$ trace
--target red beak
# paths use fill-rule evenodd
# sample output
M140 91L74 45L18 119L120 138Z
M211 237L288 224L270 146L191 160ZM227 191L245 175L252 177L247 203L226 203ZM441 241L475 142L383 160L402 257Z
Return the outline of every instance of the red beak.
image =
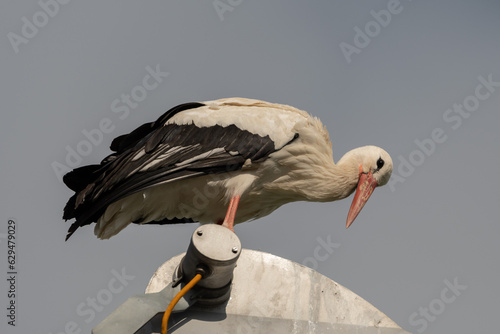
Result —
M376 186L377 186L377 182L373 176L371 171L367 173L360 173L357 189L349 211L346 223L346 228L348 228L353 222L373 192Z

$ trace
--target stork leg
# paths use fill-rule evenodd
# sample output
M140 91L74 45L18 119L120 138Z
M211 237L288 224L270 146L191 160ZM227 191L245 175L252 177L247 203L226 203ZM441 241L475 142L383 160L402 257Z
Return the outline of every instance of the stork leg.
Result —
M224 226L228 228L232 231L234 232L233 225L234 227L234 221L239 201L240 197L240 195L235 195L237 196L232 197L230 201L229 205L224 221L222 222L222 226Z

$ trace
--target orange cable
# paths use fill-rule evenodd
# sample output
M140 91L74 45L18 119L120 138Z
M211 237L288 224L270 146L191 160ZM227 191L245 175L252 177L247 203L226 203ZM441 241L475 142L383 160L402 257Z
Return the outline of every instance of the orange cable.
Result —
M173 309L179 300L193 287L202 279L202 275L201 274L197 274L192 280L181 289L173 299L170 303L165 312L162 319L161 334L167 334L167 332L168 320Z

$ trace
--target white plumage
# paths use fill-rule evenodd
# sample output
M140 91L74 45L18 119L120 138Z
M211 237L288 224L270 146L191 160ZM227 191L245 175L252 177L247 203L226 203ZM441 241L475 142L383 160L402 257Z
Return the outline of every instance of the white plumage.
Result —
M230 228L235 224L268 215L283 204L295 201L332 201L345 198L358 189L349 214L347 226L354 220L375 187L387 184L392 171L392 159L382 148L367 146L350 151L335 165L328 133L319 119L290 106L243 98L230 98L196 104L182 105L170 110L155 122L147 124L128 135L117 138L112 146L116 152L101 163L71 172L65 178L65 182L76 192L65 208L65 218L76 218L68 236L78 227L96 221L95 234L100 238L106 239L114 235L131 223L158 223L162 224L197 221L204 223L221 223Z
M281 147L293 138L294 134L294 127L301 122L307 121L309 115L303 111L293 107L285 105L270 103L253 99L231 98L203 102L206 106L194 109L187 110L181 113L177 114L167 121L167 124L193 124L199 127L210 127L216 125L226 127L230 125L234 125L240 129L249 131L250 133L257 134L263 137L268 136L274 141L276 147Z

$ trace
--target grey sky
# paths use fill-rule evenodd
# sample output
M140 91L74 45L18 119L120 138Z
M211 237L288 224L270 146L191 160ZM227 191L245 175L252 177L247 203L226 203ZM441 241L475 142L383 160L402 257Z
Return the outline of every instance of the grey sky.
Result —
M5 236L9 217L17 221L17 327L10 327L4 314L9 301L5 292L0 295L2 333L59 333L74 325L87 333L130 295L142 293L154 270L166 260L186 250L194 225L153 227L131 226L109 241L96 240L90 227L79 229L67 243L63 242L69 224L61 220L63 206L72 193L59 180L53 162L66 165L67 150L86 152L77 165L97 163L108 153L111 139L157 117L179 103L239 96L292 105L321 118L331 134L335 161L352 148L373 143L389 151L395 164L393 184L377 190L349 230L344 230L350 199L334 203L292 203L267 217L235 227L243 246L311 265L319 237L339 245L325 261L316 261L316 269L366 299L409 332L444 333L497 332L496 317L500 297L498 256L500 252L498 215L499 183L496 169L499 165L500 41L500 5L494 1L353 1L227 1L232 9L218 14L213 1L170 1L141 3L134 1L61 1L56 9L53 1L42 0L50 14L39 14L43 9L37 1L3 3L0 9L2 118L0 136L2 176L0 240L2 277L8 275ZM92 311L87 298L103 297L113 277L122 272L129 278L116 285L110 299ZM85 134L101 126L108 132L85 148ZM164 73L145 88L144 76L156 70ZM122 101L122 93L137 97L128 105ZM36 33L25 26L39 20ZM7 291L7 281L1 278L1 291ZM455 284L455 294L447 285Z

